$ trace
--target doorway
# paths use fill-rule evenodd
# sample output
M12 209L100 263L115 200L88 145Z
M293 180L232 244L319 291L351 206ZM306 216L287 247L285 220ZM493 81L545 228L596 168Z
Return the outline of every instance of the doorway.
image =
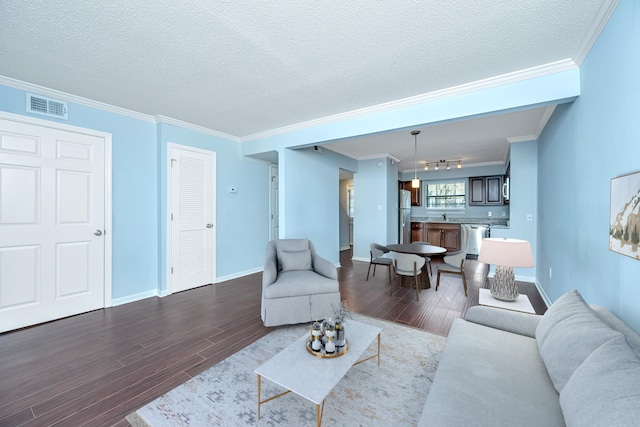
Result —
M270 188L269 186L270 202L269 208L270 210L270 215L269 219L270 223L270 240L279 239L279 180L278 165L274 164L270 164L269 166Z
M216 152L170 143L168 147L168 170L169 246L169 268L168 293L174 293L213 283L215 282L216 257L215 172Z
M354 213L355 213L355 190L353 176L354 173L340 168L339 173L339 223L339 233L340 251L352 249L353 245Z

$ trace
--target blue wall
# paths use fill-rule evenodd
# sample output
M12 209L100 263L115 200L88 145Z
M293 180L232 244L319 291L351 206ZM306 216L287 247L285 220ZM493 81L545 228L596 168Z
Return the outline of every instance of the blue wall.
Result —
M357 169L357 161L328 150L318 153L309 148L297 149L284 149L279 151L280 234L280 238L309 238L320 255L336 265L339 261L339 169L353 170Z
M171 142L215 151L217 159L216 172L217 243L216 252L216 280L219 281L260 270L263 264L265 247L269 238L268 207L268 166L266 162L241 157L239 143L172 125L134 118L69 102L68 109L68 120L46 119L64 124L111 133L112 138L112 298L118 303L162 293L166 290L166 265L167 143ZM25 113L25 91L0 85L0 110L45 120L44 116ZM232 186L238 188L238 194L230 194L228 190Z
M112 162L113 166L112 181L112 297L116 299L156 289L158 282L157 187L157 146L155 140L155 123L143 121L71 103L68 106L68 120L50 119L55 122L112 133ZM44 116L25 113L26 95L24 91L0 85L0 110L21 115L44 119Z
M510 202L509 206L510 212L510 225L508 229L492 229L492 237L505 237L529 241L536 265L532 268L515 268L514 271L518 280L534 282L539 271L538 267L537 252L538 196L537 186L538 170L537 141L527 141L512 144L510 152ZM531 213L531 222L526 218ZM491 266L492 271L495 271L495 266Z
M239 144L219 137L160 122L158 126L159 154L159 186L158 194L160 215L158 233L161 244L159 258L161 289L166 291L167 285L167 252L166 248L167 234L167 167L168 142L214 151L216 155L216 275L218 281L259 270L263 266L265 246L269 240L269 188L268 163L240 156ZM238 193L229 193L229 187L235 187Z
M615 312L636 331L640 331L640 261L608 251L610 179L615 177L640 171L640 73L640 25L640 9L634 1L621 1L581 67L581 96L572 104L561 105L557 108L539 139L538 152L539 165L538 182L539 205L538 256L539 282L550 299L554 300L570 289L577 288L589 303L601 305ZM552 279L548 277L549 266L553 269Z
M307 187L303 184L311 179L323 180L330 179L325 185L337 189L337 167L357 172L354 176L354 185L356 193L356 210L354 222L354 258L368 260L370 242L388 243L398 237L394 230L397 218L388 205L395 204L396 195L386 191L397 184L397 174L370 170L372 161L376 169L378 160L387 161L383 158L376 160L363 160L351 166L336 164L327 169L318 165L302 157L300 153L291 155L292 148L319 144L333 140L454 120L571 101L579 94L580 71L576 68L530 79L482 89L445 98L429 100L419 104L324 124L243 143L240 148L243 155L257 155L277 150L279 154L280 185L280 224L282 237L298 237L311 234L305 231L312 229L313 234L319 236L313 243L327 250L322 254L333 261L337 261L339 247L337 211L337 195L327 197L327 191L333 191L316 184ZM317 232L317 228L337 231L324 234ZM308 223L307 215L320 222ZM327 172L331 169L336 170L335 178ZM368 174L373 178L369 184L364 176ZM336 205L327 210L326 203ZM301 161L302 166L296 164L297 160ZM327 212L321 217L318 212ZM309 192L307 188L313 188L314 192ZM377 210L380 203L382 211Z
M354 174L355 201L354 216L354 242L353 255L355 259L370 260L370 244L375 242L383 245L389 243L388 237L390 221L394 221L392 225L398 224L398 216L390 218L388 209L389 197L387 192L389 179L386 166L388 162L386 158L359 161L358 173ZM397 178L395 184L395 196L397 200ZM394 235L397 239L397 230Z

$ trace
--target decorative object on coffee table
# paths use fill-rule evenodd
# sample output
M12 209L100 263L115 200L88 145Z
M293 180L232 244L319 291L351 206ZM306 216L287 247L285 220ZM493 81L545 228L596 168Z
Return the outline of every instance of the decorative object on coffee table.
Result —
M482 244L478 261L488 264L492 264L496 265L496 270L493 282L491 286L491 293L493 297L505 301L515 301L519 295L513 270L514 267L526 268L534 266L533 256L529 242L525 240L502 238L484 238Z
M347 303L344 299L338 307L332 306L333 313L332 318L335 323L336 335L335 340L335 344L338 350L346 345L346 337L345 322L347 318L351 319L352 317L351 312L348 307Z

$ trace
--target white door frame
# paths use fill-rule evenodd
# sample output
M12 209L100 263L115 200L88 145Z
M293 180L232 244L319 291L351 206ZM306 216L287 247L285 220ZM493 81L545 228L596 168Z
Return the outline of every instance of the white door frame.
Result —
M171 253L172 249L171 222L171 208L172 204L171 191L171 150L174 148L200 153L208 155L213 154L215 159L216 152L212 150L208 150L180 144L168 142L166 148L166 158L167 156L166 171L166 234L167 238L166 253L166 278L166 295L170 295L173 293L171 275L172 258ZM213 166L212 181L212 190L214 190L214 197L212 197L212 210L214 229L213 238L212 236L215 256L213 262L213 279L212 283L217 283L216 279L217 261L216 263L217 253L217 224L216 201L217 190L216 189L216 164L214 161Z
M279 239L279 223L274 227L274 215L278 214L278 222L279 220L279 208L278 204L279 196L279 181L277 184L278 189L274 193L273 185L272 181L275 173L276 180L279 180L279 173L278 164L273 164L273 163L269 165L269 215L270 215L269 222L269 228L270 240ZM278 232L276 233L274 232L274 228L278 228Z
M105 132L59 123L37 118L0 111L0 118L11 121L77 133L84 134L104 139L105 143L105 186L104 190L105 198L104 227L105 225L104 235L104 307L112 307L112 134Z

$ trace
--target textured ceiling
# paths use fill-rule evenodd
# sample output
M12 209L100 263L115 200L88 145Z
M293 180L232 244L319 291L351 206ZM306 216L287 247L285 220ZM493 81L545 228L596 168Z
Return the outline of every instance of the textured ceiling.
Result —
M0 75L150 115L162 115L242 138L258 133L418 95L566 59L576 58L592 30L600 8L611 4L611 0L473 0L306 2L283 0L259 2L181 0L45 1L3 0L0 4Z

